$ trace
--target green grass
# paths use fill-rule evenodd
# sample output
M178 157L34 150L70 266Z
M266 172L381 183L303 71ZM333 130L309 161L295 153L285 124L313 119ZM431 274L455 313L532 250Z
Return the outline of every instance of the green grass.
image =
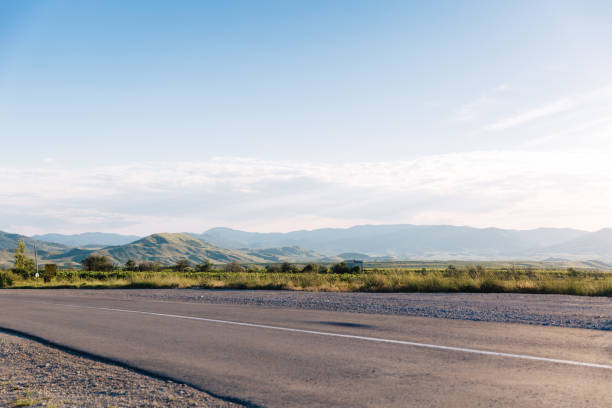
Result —
M25 407L29 407L40 404L42 401L42 399L24 398L20 399L18 399L11 403L10 407L13 408Z
M188 272L184 273L171 271L153 272L128 272L124 271L110 272L58 271L58 276L48 283L33 279L25 280L18 276L13 276L11 284L5 286L13 288L192 288L271 289L323 291L405 292L476 292L565 294L591 296L612 296L612 273L607 272L567 270L516 270L512 268L494 269L463 267L465 268L429 269L398 269L368 270L363 273L336 274L247 272L238 273L217 271L207 272Z

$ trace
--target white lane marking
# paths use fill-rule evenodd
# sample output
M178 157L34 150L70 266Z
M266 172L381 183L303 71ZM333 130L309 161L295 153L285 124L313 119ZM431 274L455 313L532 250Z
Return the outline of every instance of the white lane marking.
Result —
M459 347L448 346L381 338L312 330L267 325L261 324L206 318L200 317L131 310L114 308L55 303L39 302L28 302L31 303L46 304L76 308L139 314L183 319L209 322L239 326L258 328L289 332L353 339L374 342L404 345L423 348L461 352L484 355L528 360L532 360L560 364L612 370L612 365L600 364L576 361L509 353L491 351Z

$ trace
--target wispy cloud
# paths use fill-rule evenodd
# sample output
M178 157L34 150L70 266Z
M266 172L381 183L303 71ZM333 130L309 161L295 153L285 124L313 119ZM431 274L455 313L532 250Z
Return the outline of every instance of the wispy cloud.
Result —
M485 131L494 131L505 130L537 119L556 114L569 110L574 106L574 102L568 98L564 98L543 106L532 109L513 116L507 117L497 121L485 127Z
M30 233L50 231L71 232L90 230L130 232L142 234L158 231L197 231L220 225L264 231L351 225L361 223L448 223L480 226L531 227L550 225L596 228L612 224L612 166L606 154L584 152L579 154L495 151L436 155L405 161L340 164L309 162L271 161L240 158L219 158L206 162L143 163L87 169L49 168L30 169L0 168L0 229Z
M513 115L507 116L491 123L484 128L485 131L502 131L522 125L544 118L582 108L603 101L609 101L612 96L612 86L608 85L603 87L593 90L576 94L558 99Z

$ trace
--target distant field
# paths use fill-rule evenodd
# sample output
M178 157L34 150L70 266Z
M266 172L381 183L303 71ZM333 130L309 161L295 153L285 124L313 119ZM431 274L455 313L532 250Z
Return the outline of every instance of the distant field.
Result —
M413 260L382 262L364 262L367 269L418 269L423 268L440 270L445 269L451 264L458 268L469 268L479 266L489 269L496 270L511 269L549 271L556 271L565 270L571 268L582 270L611 271L610 265L596 260L569 260L543 261L521 260L452 260Z
M15 288L192 288L277 289L315 291L337 291L400 292L483 292L561 294L593 296L612 296L612 272L602 271L566 269L548 270L525 268L497 268L454 266L443 268L393 268L367 269L363 272L342 274L324 273L226 272L222 271L200 272L179 272L168 270L157 272L130 272L126 271L98 272L73 270L59 272L51 282L45 283L40 279L24 279L8 272L1 272L6 277L0 281L0 286Z

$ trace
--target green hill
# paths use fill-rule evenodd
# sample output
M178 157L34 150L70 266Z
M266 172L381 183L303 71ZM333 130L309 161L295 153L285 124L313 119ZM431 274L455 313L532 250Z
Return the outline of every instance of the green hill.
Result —
M131 259L136 262L149 261L159 262L164 265L171 265L182 259L187 259L193 264L202 263L207 260L213 263L226 263L234 261L241 263L258 263L291 261L295 262L316 260L323 257L312 251L307 251L297 247L291 247L255 250L241 249L225 249L214 246L204 241L197 239L190 235L177 233L161 233L148 236L137 241L125 245L113 246L97 250L77 249L72 249L64 253L52 256L50 260L59 263L75 262L79 263L90 254L100 254L108 256L114 264L123 264Z
M65 245L37 240L26 236L0 231L0 266L9 267L13 262L14 252L17 246L18 239L23 239L26 244L26 252L29 257L34 258L34 245L36 244L38 255L41 260L48 257L63 253L71 249Z

